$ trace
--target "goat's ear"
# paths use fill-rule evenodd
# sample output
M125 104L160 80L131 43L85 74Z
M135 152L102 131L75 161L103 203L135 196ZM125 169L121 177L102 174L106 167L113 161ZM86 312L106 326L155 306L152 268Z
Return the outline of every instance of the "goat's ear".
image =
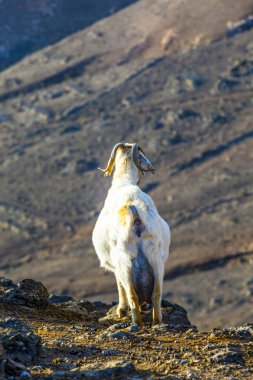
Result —
M141 166L144 170L144 172L146 171L150 171L154 173L155 170L152 165L150 161L149 160L142 151L139 151L139 159Z
M98 170L102 171L103 173L104 171L104 176L109 176L111 175L114 168L114 163L105 169L103 169L99 167Z

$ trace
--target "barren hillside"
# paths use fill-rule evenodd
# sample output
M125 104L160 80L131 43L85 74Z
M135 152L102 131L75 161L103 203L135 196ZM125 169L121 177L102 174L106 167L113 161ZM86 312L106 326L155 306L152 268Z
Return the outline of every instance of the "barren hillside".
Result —
M253 134L252 120L253 54L252 1L211 0L207 2L196 0L183 1L141 0L111 14L104 10L93 24L84 25L82 29L42 49L42 44L23 59L0 72L0 180L0 274L18 280L28 276L44 282L51 292L83 296L110 302L117 299L114 277L100 269L91 242L91 232L110 183L96 169L106 163L113 145L118 141L138 142L157 169L156 176L146 176L140 185L152 196L160 212L170 224L172 232L171 256L166 267L164 294L166 299L187 306L191 320L201 328L230 325L252 321L253 285L253 251L252 228L253 196L252 182Z

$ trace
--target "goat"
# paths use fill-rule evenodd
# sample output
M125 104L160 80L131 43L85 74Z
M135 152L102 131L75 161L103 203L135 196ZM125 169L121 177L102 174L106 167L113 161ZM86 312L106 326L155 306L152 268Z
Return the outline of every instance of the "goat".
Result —
M141 173L150 172L154 174L155 170L143 151L137 144L119 143L114 146L106 168L101 170L109 177L115 167L113 180L102 210L94 227L92 239L101 266L115 274L119 296L119 303L117 309L117 313L120 319L125 315L129 304L131 311L133 323L142 326L140 307L143 302L152 303L152 324L154 325L162 323L161 304L161 299L164 271L164 264L169 255L170 237L170 230L168 224L160 216L150 196L143 192L138 185Z

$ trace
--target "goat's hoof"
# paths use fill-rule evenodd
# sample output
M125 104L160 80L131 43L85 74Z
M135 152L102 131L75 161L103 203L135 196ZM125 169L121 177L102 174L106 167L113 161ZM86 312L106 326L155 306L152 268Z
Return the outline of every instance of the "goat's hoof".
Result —
M126 316L127 314L127 309L119 307L117 309L117 314L119 318L122 318Z
M138 319L132 320L132 324L135 325L139 326L140 328L143 327L143 323L141 318L136 318Z
M152 323L152 327L158 326L162 324L162 320L153 320Z

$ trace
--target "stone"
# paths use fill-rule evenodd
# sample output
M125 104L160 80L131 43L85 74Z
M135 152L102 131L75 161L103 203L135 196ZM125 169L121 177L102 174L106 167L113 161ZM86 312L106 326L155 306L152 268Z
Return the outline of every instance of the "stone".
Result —
M2 341L4 349L8 358L23 365L28 365L32 364L36 357L38 356L41 344L41 338L37 335L31 332L25 333L18 333L9 331L9 332L5 334L1 334L0 337Z
M75 300L73 298L73 297L66 295L57 295L51 294L49 298L49 302L52 304L64 303L67 302Z
M110 356L119 355L121 352L119 350L115 350L105 349L107 350L103 350L102 353L101 351L102 355L106 356Z
M11 121L11 117L8 115L0 113L0 124L2 122Z
M229 348L224 350L216 352L215 354L211 356L211 362L219 364L224 364L224 365L236 363L237 364L243 364L244 362L243 358L239 351L235 349Z
M140 326L135 323L136 324L131 324L128 329L130 332L136 332L140 331L141 327L140 329Z
M34 110L41 118L46 120L54 118L55 114L52 108L40 106L41 105L35 105Z
M121 329L127 328L129 325L129 323L127 322L120 322L115 324L114 324L110 326L107 330L110 331L115 331Z
M251 15L246 18L245 19L234 22L228 22L227 25L228 28L227 32L227 36L230 38L235 36L236 34L245 32L246 31L250 30L253 26L253 16Z
M48 306L49 295L47 290L43 284L30 279L25 279L20 282L16 288L7 290L0 301L1 302L13 304L22 305L30 307L40 307L44 308Z
M188 108L184 108L180 110L179 110L178 114L178 118L181 120L187 119L190 118L194 118L202 116L196 111L192 109Z
M1 278L0 281L0 286L2 286L2 287L10 289L11 288L17 287L18 286L14 284L12 280L5 278Z
M58 309L67 313L74 314L74 315L79 317L82 319L86 319L86 318L89 314L89 313L86 307L86 301L81 301L83 300L79 301L72 301L60 303L55 305Z
M231 90L240 85L240 81L233 79L223 77L218 80L215 85L217 91L220 92L227 90Z
M44 98L47 99L55 99L60 97L64 95L64 91L59 90L55 90L53 91L49 91L44 94Z
M26 367L23 364L13 360L9 358L6 360L5 367L5 371L7 375L14 376L19 376L22 372L26 371Z
M251 323L249 323L242 326L227 328L220 330L222 329L214 329L213 328L212 333L214 336L234 338L248 340L252 340L253 338L253 324Z
M109 362L106 367L107 368L101 369L82 369L82 367L76 371L77 370L69 371L56 371L51 374L55 377L66 377L75 379L80 377L83 378L101 379L101 380L114 378L117 376L121 376L121 378L126 378L126 376L132 375L136 373L135 367L132 363L126 362Z
M21 373L19 377L21 379L27 379L32 378L31 374L26 370L22 372Z
M136 372L135 368L133 364L129 362L109 362L106 368L102 369L96 370L81 371L83 375L90 376L95 377L93 378L100 379L113 378L117 376L128 376L135 373Z
M77 161L75 167L75 172L79 175L81 175L88 171L91 171L97 169L98 165L96 161L88 161L85 159L81 159Z
M136 336L129 332L121 331L116 331L118 332L109 333L108 336L110 339L115 340L135 340L136 338Z
M65 128L64 129L61 133L63 135L76 133L82 130L82 127L78 125L71 125Z
M20 331L25 332L30 332L30 327L20 320L15 317L6 317L8 318L0 319L0 327L6 329L11 329L20 332Z
M0 339L0 377L1 379L4 375L5 357L5 354L3 345Z
M231 74L232 76L237 78L246 77L252 75L253 75L253 60L249 60L245 59L241 61L235 63L231 69Z

